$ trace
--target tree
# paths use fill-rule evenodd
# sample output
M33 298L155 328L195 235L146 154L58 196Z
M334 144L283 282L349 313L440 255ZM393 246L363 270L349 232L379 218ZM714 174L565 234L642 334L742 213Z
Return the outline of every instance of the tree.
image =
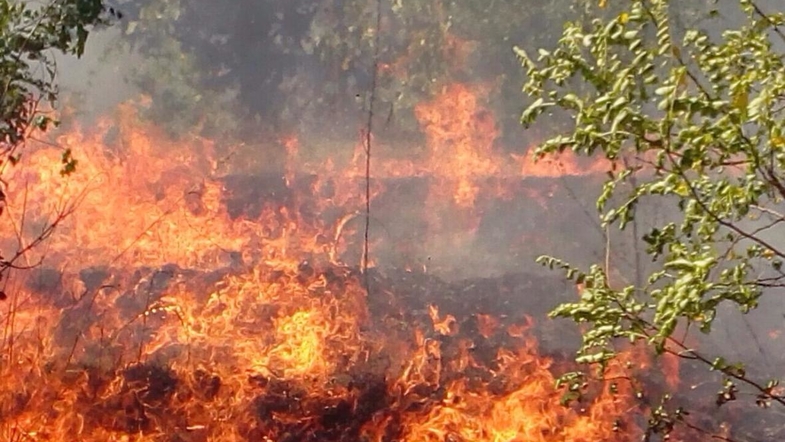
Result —
M55 51L79 57L83 54L88 35L96 27L108 24L112 19L121 17L119 12L106 6L102 0L53 0L47 4L34 6L29 2L0 0L0 79L2 86L0 93L0 177L3 187L0 191L0 201L5 202L5 193L10 185L2 179L2 173L18 162L27 140L35 133L44 132L58 123L47 108L53 108L58 97L57 68L53 55ZM0 258L0 279L8 269L19 268L15 263L22 255L48 236L54 228L56 222L47 226L37 239L20 247L11 257ZM77 164L69 149L62 153L63 174L71 173ZM0 298L6 296L0 292Z
M541 144L536 153L542 157L569 149L585 155L603 157L615 164L596 203L604 227L623 230L641 221L641 211L654 201L665 209L663 221L647 220L651 225L639 239L652 263L635 278L612 278L604 262L583 270L554 257L540 257L541 264L561 269L580 287L580 300L558 306L551 314L583 325L583 342L577 354L577 362L603 367L616 358L622 341L650 346L658 355L671 354L723 374L716 405L737 399L741 390L753 391L757 406L785 405L785 399L774 380L754 378L741 362L703 353L684 339L693 329L710 335L720 308L731 304L743 315L757 308L764 297L772 296L785 286L785 242L781 205L785 197L784 69L785 13L767 12L753 0L739 0L744 22L721 33L692 29L676 32L670 22L679 3L665 0L630 0L613 18L593 20L588 28L569 23L554 50L540 50L536 59L522 50L517 51L528 76L524 91L534 100L523 113L522 122L529 126L543 114L566 113L572 120L572 129ZM678 422L691 426L683 413L655 408L648 433L668 433ZM577 371L562 378L574 394L588 375ZM711 10L715 28L721 11Z
M515 98L521 79L519 70L509 50L511 41L552 42L557 33L551 29L589 0L561 0L554 2L519 0L501 2L428 0L393 1L381 2L378 59L376 50L377 2L372 0L243 0L227 5L205 0L187 2L156 0L121 0L128 17L125 43L146 58L134 71L131 79L145 92L157 97L149 114L156 122L166 118L174 133L201 130L212 136L234 134L248 125L252 136L258 138L260 125L271 124L277 132L307 125L305 133L339 129L340 135L355 136L367 100L375 64L380 66L375 96L380 129L387 126L398 140L404 131L416 136L420 130L412 108L440 91L447 84L458 81L484 81L498 86L492 101L498 105L504 126L518 129L519 104Z

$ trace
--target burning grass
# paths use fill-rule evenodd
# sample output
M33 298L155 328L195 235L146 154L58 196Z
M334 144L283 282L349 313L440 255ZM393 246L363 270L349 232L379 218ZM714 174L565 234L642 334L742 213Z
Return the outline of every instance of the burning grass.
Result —
M601 394L583 411L561 407L551 370L552 360L540 354L533 332L516 324L527 322L524 311L510 312L493 292L460 290L422 275L407 283L374 274L372 296L366 297L357 271L334 266L275 271L258 267L251 272L223 269L221 275L171 266L163 269L111 270L102 273L101 285L60 310L54 306L17 318L16 328L23 331L14 343L14 366L5 366L1 404L5 436L22 432L33 440L107 440L171 441L178 440L374 441L627 440L617 429L634 403L627 394ZM477 309L501 319L491 327ZM441 286L441 295L427 293L433 286ZM432 302L441 299L444 309L438 311ZM36 293L36 299L58 293ZM475 333L482 326L486 338Z
M43 146L33 152L10 180L19 186L10 196L4 227L6 249L24 242L58 205L78 203L78 210L62 224L56 235L27 259L43 258L47 267L9 279L9 300L2 304L3 334L0 391L0 439L15 441L441 441L627 441L641 433L636 417L645 409L628 382L610 390L587 391L589 401L572 407L562 406L553 374L566 368L564 358L543 353L531 316L542 317L546 298L564 290L530 275L512 285L505 279L448 284L422 271L371 272L369 293L356 266L359 234L355 220L364 204L358 153L346 166L326 161L310 165L298 158L297 139L284 139L285 167L279 175L248 177L224 173L213 142L196 138L176 141L136 121L131 106L124 106L114 123L104 122L96 130L64 132L57 142L79 152L79 174L66 179L57 175L58 150ZM422 179L426 209L418 212L427 234L449 226L457 232L450 244L459 247L474 235L484 215L475 208L482 198L511 199L509 183L520 182L527 167L494 152L495 124L470 88L458 85L418 110L432 154L421 163L382 162L374 166L373 199L384 197L387 182L405 177ZM374 256L393 245L377 240L371 245ZM644 367L648 359L642 356L620 373ZM581 174L577 166L543 165L563 169L565 174Z

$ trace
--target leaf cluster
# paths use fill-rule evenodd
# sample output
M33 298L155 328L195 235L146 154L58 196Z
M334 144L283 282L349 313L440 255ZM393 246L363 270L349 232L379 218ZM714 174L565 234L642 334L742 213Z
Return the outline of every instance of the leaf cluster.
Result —
M695 27L679 35L670 24L678 4L665 0L633 0L615 17L593 20L589 27L569 22L558 44L551 50L540 49L536 55L519 48L517 52L528 77L523 91L534 100L521 115L526 126L555 111L568 113L574 122L570 130L541 144L536 155L545 156L566 150L609 160L613 165L596 204L603 226L623 230L635 222L642 206L658 203L665 221L646 220L651 227L640 237L652 262L642 283L608 283L609 269L597 264L585 272L552 257L540 257L540 263L562 270L582 288L580 301L559 305L551 314L587 325L577 360L584 363L604 363L615 357L619 339L650 345L659 353L668 352L712 363L686 347L676 331L694 328L710 333L720 305L731 304L744 313L756 308L763 293L782 286L785 275L781 268L785 253L780 223L785 219L777 209L785 197L785 139L782 132L785 91L783 13L765 13L751 0L738 1L745 18L742 26L726 30L717 37ZM747 378L725 365L717 370L732 378Z

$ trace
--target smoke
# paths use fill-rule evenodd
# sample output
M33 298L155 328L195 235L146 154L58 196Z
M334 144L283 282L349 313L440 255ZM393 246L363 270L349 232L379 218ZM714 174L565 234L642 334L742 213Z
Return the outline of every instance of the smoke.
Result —
M82 57L58 54L56 56L58 81L61 92L61 104L70 107L76 115L87 122L109 113L119 104L129 99L137 97L140 91L128 82L127 78L132 66L142 61L140 56L124 49L122 43L122 30L117 27L106 29L98 29L90 34Z
M154 121L174 128L183 122L206 121L213 126L232 127L228 143L249 143L242 156L264 158L264 172L282 168L285 153L279 142L258 143L258 138L294 134L301 140L301 155L348 160L364 126L373 60L365 29L373 23L373 2L336 2L286 1L243 2L219 8L215 2L198 1L177 7L147 0L126 5L127 18L113 28L92 33L83 58L59 57L58 66L64 101L85 123L109 113L119 103L143 93L152 95ZM560 35L560 21L575 18L575 12L564 13L544 8L542 12L519 13L514 5L476 8L449 6L444 11L395 11L383 1L380 64L398 75L383 74L379 84L377 110L373 123L376 154L422 161L427 150L423 124L414 116L414 108L451 83L477 84L492 91L480 105L492 112L499 131L492 148L502 157L508 153L524 154L541 136L525 132L517 121L525 99L520 90L524 75L510 48L516 43L533 48L552 44ZM449 211L433 215L438 228L423 223L422 179L414 178L374 200L372 233L388 244L410 244L381 254L382 264L423 268L449 278L482 277L522 271L540 272L533 259L543 253L572 257L580 264L602 260L605 243L591 203L600 183L588 186L580 179L533 179L501 184L514 187L519 194L505 200L485 197L476 205L481 218L474 224ZM175 59L169 49L173 41L177 42L187 62ZM227 102L216 106L216 95L237 91ZM524 24L505 16L513 13L526 20ZM162 18L151 20L149 8ZM200 102L190 96L200 93L205 97ZM439 23L451 25L449 32L443 31ZM148 67L143 79L138 72ZM334 41L336 35L347 42Z
M303 156L350 157L362 128L373 59L363 29L372 19L371 1L356 15L366 22L347 23L349 2L241 2L228 6L207 0L184 5L181 17L171 23L171 35L195 61L192 88L206 92L238 91L227 104L238 123L234 136L244 141L258 140L263 126L278 134L294 133L302 140ZM380 252L381 265L429 270L450 279L493 276L511 272L542 272L533 263L534 257L545 253L567 258L578 266L605 261L606 239L597 222L593 201L601 184L583 178L531 179L520 182L512 199L480 201L477 209L482 215L475 232L466 231L456 214L441 214L443 232L435 232L422 222L425 181L418 176L395 184L372 205L372 234L397 247ZM490 84L495 91L486 102L502 127L495 148L503 153L523 153L538 137L522 130L517 120L526 98L519 92L523 73L510 49L516 43L532 49L554 43L562 28L556 24L577 14L543 16L535 14L524 24L507 23L508 27L491 35L497 17L482 8L465 17L444 18L462 40L447 41L432 29L431 15L408 20L396 19L391 9L384 9L382 64L391 69L425 59L434 62L413 67L400 76L388 76L381 82L375 123L375 147L385 154L392 152L402 157L421 158L425 139L412 109L416 103L433 98L422 91L439 81ZM127 37L127 22L115 28L92 33L83 58L59 57L59 78L66 100L86 122L110 112L119 103L139 95L169 89L156 86L146 90L129 80L134 67L148 63L156 43L155 35ZM783 303L771 300L749 320L735 321L730 313L719 318L715 343L725 351L750 335L761 342L767 333L782 326ZM676 26L689 27L696 23L716 35L743 20L736 1L713 2L697 0L689 2L699 13L693 17L676 17ZM621 278L634 279L636 250L628 233L612 235L610 257ZM168 107L172 119L179 113L193 113L208 119L219 113L199 102L189 107ZM280 145L255 143L256 157L281 159L284 153ZM465 66L451 66L449 57L440 60L426 48L442 49L454 44L450 57L458 58L466 50ZM662 214L659 207L642 208L641 233ZM699 18L712 8L717 8L721 18L710 21ZM350 39L347 44L327 45L334 36ZM767 10L774 10L779 3L773 0L759 3ZM160 92L152 101L162 104L169 96ZM134 37L138 43L136 52L125 48ZM415 32L421 33L422 45L410 36ZM147 0L138 6L153 5L153 0ZM266 160L277 165L283 161Z

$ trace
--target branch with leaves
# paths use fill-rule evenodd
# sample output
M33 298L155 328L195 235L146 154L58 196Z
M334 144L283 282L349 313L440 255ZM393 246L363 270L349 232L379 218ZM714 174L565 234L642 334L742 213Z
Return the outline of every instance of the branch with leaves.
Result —
M13 184L2 179L3 172L18 163L26 142L36 134L43 133L57 125L57 121L48 110L54 108L58 97L57 68L54 57L55 52L79 56L83 54L89 33L96 28L108 25L114 20L121 18L120 12L105 5L102 0L53 0L42 5L25 2L0 0L0 60L0 184L0 215L5 210L6 193ZM20 265L18 261L52 234L57 226L73 209L67 208L57 212L53 220L31 241L24 244L18 231L19 246L12 257L0 257L0 280L11 270L22 270L30 268L31 264ZM76 160L69 149L63 149L61 174L68 175L75 170ZM0 298L5 298L5 293L0 291Z
M643 242L651 261L645 280L618 288L608 280L609 269L597 264L584 272L555 257L540 257L541 264L562 270L582 288L579 301L558 306L551 315L587 325L577 359L579 363L604 365L617 357L620 341L650 346L657 354L668 353L704 364L708 369L722 373L725 379L717 405L736 399L737 385L754 390L757 404L785 404L776 380L761 381L750 378L741 363L730 363L721 357L710 357L687 345L675 331L697 329L709 335L721 305L731 304L744 314L758 307L760 298L782 286L785 251L782 218L778 207L785 198L785 135L782 130L785 95L785 54L776 46L784 41L785 13L765 11L751 0L738 1L746 20L738 29L727 29L718 39L699 29L688 29L679 35L670 24L678 4L664 0L632 0L615 18L593 20L589 27L569 23L554 50L540 50L536 59L524 50L516 50L528 75L524 91L535 100L523 113L522 121L527 127L545 113L560 112L569 115L574 124L570 132L545 141L536 152L542 157L569 149L587 156L601 156L616 164L596 203L603 225L624 230L635 220L641 209L655 200L665 207L666 219L635 240Z

